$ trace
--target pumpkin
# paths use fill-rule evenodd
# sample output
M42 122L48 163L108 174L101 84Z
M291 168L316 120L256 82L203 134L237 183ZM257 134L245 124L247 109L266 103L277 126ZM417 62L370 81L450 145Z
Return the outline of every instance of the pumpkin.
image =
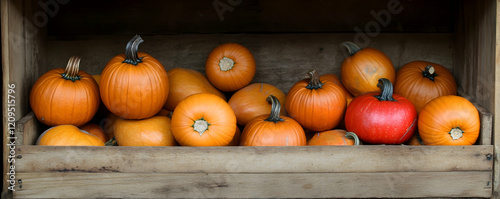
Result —
M346 106L348 106L351 101L352 101L354 97L347 91L340 80L337 75L333 74L326 74L325 73L324 78L332 79L330 80L334 82L334 83L338 85L342 88L342 92L346 98Z
M419 137L418 129L417 129L414 134L405 144L407 145L411 145L416 146L425 145L422 140L420 136Z
M322 145L360 145L360 141L358 137L355 133L346 131L341 129L333 129L335 130L330 130L316 133L308 140L307 145L311 145L315 146Z
M306 136L303 129L299 123L289 117L283 116L280 117L280 113L281 105L277 97L270 95L267 99L272 105L272 107L269 114L258 116L248 122L243 131L241 136L240 145L245 146L301 146L306 145Z
M466 99L459 96L449 95L436 98L427 103L419 114L418 124L419 134L425 145L473 145L476 141L479 135L480 127L480 120L478 111L473 104Z
M316 70L312 70L307 73L308 79L301 80L293 85L286 97L286 110L289 116L298 122L305 128L314 131L323 131L331 129L337 126L342 119L346 108L346 99L340 86L336 84L330 79L323 76L320 77L318 72Z
M85 131L91 134L95 135L104 142L106 142L109 140L103 129L98 125L93 123L88 123L80 127L80 129Z
M92 75L92 76L97 83L99 85L100 85L101 75Z
M246 47L236 43L226 43L216 47L209 55L206 61L205 70L207 76L210 82L217 88L222 91L231 92L242 88L250 83L255 75L256 69L254 57Z
M345 121L347 131L353 132L357 134L361 141L372 144L402 144L412 137L417 125L417 114L415 108L411 102L405 98L399 95L393 93L393 88L391 83L388 79L382 78L377 86L381 88L381 92L366 93L362 95L355 97L346 110Z
M178 143L184 146L224 146L229 144L235 135L237 126L236 123L236 116L225 100L216 95L208 93L197 93L189 96L180 102L175 109L172 116L172 128L173 134Z
M113 138L114 136L114 129L116 122L119 118L119 117L111 113L109 113L105 118L100 121L100 127L101 125L103 129L108 138Z
M269 84L263 83L253 83L239 90L232 95L228 102L234 112L236 116L238 125L244 126L252 119L260 115L269 114L269 110L271 109L271 104L268 103L266 99L270 95L276 96L281 103L281 115L285 115L285 106L286 96L281 90L274 86Z
M73 56L69 60L66 69L59 68L48 71L37 80L32 88L30 95L30 105L38 120L43 123L49 126L54 126L68 124L80 126L90 121L94 116L98 110L100 101L99 96L99 89L95 80L87 73L79 69L80 57Z
M239 146L240 144L241 136L241 132L239 128L237 126L236 131L236 132L233 138L229 144L226 146Z
M59 125L50 128L43 132L39 137L37 141L37 145L62 146L104 146L104 142L100 138L85 131L81 130L77 127L73 125Z
M177 144L172 134L171 125L171 121L169 117L163 116L153 116L153 117L141 120L137 120L117 119L115 126L115 137L116 141L119 146L173 146L177 145Z
M158 113L165 103L169 92L169 83L166 71L162 65L158 60L147 54L142 52L137 52L139 44L143 42L142 38L137 34L127 45L125 53L114 57L107 63L101 75L100 90L101 97L103 102L110 112L124 119L141 119L148 118Z
M198 93L211 93L216 95L226 100L225 95L220 91L216 89L204 75L197 71L189 69L179 68L173 68L167 72L169 80L169 85L170 87L168 97L166 103L164 107L169 110L174 110L178 103L185 98L190 95Z
M367 47L362 49L352 42L344 42L343 44L347 49L350 56L343 61L341 68L341 79L344 86L354 97L369 92L375 92L380 91L377 86L377 81L381 78L387 78L392 84L395 80L395 69L390 59L381 51L374 48Z
M166 116L170 118L171 118L172 111L170 111L166 109L162 108L156 115L157 116Z
M411 101L414 105L418 114L422 110L426 103L435 98L446 95L457 95L457 84L452 74L444 67L434 63L422 61L414 61L405 65L398 70L394 86L394 93L401 95Z

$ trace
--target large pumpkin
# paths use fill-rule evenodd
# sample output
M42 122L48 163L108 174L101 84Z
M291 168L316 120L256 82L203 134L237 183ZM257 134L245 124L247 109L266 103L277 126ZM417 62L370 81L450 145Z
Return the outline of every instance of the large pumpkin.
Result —
M170 88L168 96L167 101L164 107L170 110L174 110L178 103L185 98L190 95L198 93L211 93L216 95L226 100L225 95L220 91L215 88L208 80L206 76L197 71L190 69L179 68L175 68L168 71L167 72L168 75Z
M281 103L281 110L280 114L285 116L285 105L286 97L284 93L279 89L271 84L261 83L255 83L247 86L239 90L232 95L228 102L237 117L237 121L238 125L245 126L249 121L258 116L266 114L269 114L269 110L271 109L271 104L268 103L266 99L270 95L276 96Z
M355 133L351 132L348 132L342 129L333 129L335 130L330 130L316 133L308 140L307 145L315 146L320 145L360 145L360 141L358 137Z
M480 129L480 124L479 113L473 104L466 99L459 96L449 95L436 98L425 105L419 115L418 124L419 134L425 145L473 145L476 141L479 135Z
M217 88L223 91L230 92L235 91L242 88L250 83L255 75L256 69L254 57L246 47L236 43L225 43L215 48L209 55L206 61L205 70L206 70L206 74L210 82Z
M119 146L173 146L177 145L172 133L171 126L171 121L169 117L163 116L153 116L153 117L141 120L135 120L117 119L115 125L115 138Z
M235 135L237 126L236 122L236 118L230 106L223 99L216 95L207 93L197 93L189 96L180 102L175 109L172 116L172 128L173 134L178 143L184 146L224 146L229 144Z
M382 51L369 47L361 49L358 46L351 42L344 42L343 44L347 49L350 55L343 62L341 68L341 79L344 86L352 95L357 96L369 92L378 92L381 90L376 86L379 78L387 78L392 84L395 80L395 69L390 59Z
M57 125L59 126L52 127L43 132L39 137L36 144L38 145L61 146L104 146L104 142L100 138L85 131L81 130L77 127L73 125Z
M414 61L405 65L398 70L394 86L394 93L401 95L411 101L414 105L418 113L422 110L426 103L435 98L446 95L457 95L457 84L452 74L444 67L438 64L422 61Z
M345 88L337 75L333 74L326 74L322 76L325 78L327 78L334 82L334 83L338 85L342 88L342 92L346 98L347 106L349 105L349 104L353 99L354 98Z
M412 103L404 97L393 93L393 87L389 80L381 78L378 85L382 92L368 93L355 97L348 107L345 116L345 122L347 131L356 133L360 139L364 142L372 144L402 144L411 138L417 126L417 113Z
M241 137L240 145L245 146L299 146L306 145L306 137L303 129L300 124L291 118L284 116L280 116L281 105L277 97L270 95L267 99L271 102L272 106L269 114L258 116L248 122L243 131Z
M46 125L53 126L68 124L80 126L90 121L94 116L98 110L100 101L99 96L99 89L97 84L93 77L87 73L79 69L80 58L75 56L70 58L66 69L59 68L51 70L43 75L37 80L32 88L30 96L30 105L38 120Z
M337 126L342 119L346 108L346 99L340 86L336 84L330 79L323 76L320 77L316 70L312 70L307 73L308 78L300 81L293 85L286 97L286 109L289 116L301 124L305 128L314 131L323 131L331 129Z
M141 37L137 35L127 44L125 53L114 57L108 63L101 74L100 91L102 100L106 107L114 114L125 119L141 119L148 118L158 113L165 103L169 92L169 83L166 71L162 65L158 60L147 54L142 52L137 52L139 44L143 41Z

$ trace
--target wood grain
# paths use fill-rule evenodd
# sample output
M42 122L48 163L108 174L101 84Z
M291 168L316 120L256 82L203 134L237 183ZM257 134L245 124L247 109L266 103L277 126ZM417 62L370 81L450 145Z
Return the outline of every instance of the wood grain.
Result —
M13 194L17 198L363 198L394 197L398 198L413 197L491 197L491 172L474 171L472 172L399 172L377 173L263 173L237 174L213 174L195 173L191 174L175 173L54 173L21 173L17 176L22 180L22 187Z
M475 106L478 111L480 119L480 134L476 143L480 145L493 145L492 141L493 127L493 115L485 108L472 100L474 100L474 98L470 96L465 93L462 87L458 87L458 95L463 97L470 101Z
M38 137L44 130L41 123L38 121L34 113L35 112L31 112L19 120L16 124L16 131L17 143L19 146L24 145L33 145L35 144Z
M493 116L494 114L493 123L493 140L495 155L494 169L493 176L494 181L493 192L493 197L498 199L500 196L500 6L500 2L495 0L496 6L496 26L495 59L495 74L494 89L495 87L494 94L494 105L495 103L494 109Z

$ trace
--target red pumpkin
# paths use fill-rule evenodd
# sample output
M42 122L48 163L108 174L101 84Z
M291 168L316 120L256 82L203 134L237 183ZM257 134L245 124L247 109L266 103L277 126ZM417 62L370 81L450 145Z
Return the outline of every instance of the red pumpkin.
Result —
M38 120L43 123L49 126L54 126L68 124L80 126L90 121L94 116L98 110L100 101L99 96L99 89L98 85L92 76L85 72L79 69L80 57L72 56L69 61L66 69L59 68L51 70L40 77L35 83L31 91L30 98L30 105Z
M387 78L391 83L395 81L395 69L390 59L382 51L369 47L361 49L358 46L351 42L344 42L343 45L347 48L350 55L343 62L341 68L341 76L342 82L345 87L352 95L357 96L369 92L380 92L379 88L377 88L377 81L381 78Z
M316 70L312 70L307 73L309 78L300 81L293 85L286 97L286 109L289 116L301 124L304 128L315 131L322 131L331 129L337 126L342 119L344 113L346 108L346 99L340 86L336 84L330 79L324 76L320 76Z
M110 112L124 119L142 119L151 117L159 112L166 102L169 91L169 83L167 74L165 69L160 62L148 54L141 52L137 52L139 44L143 41L141 37L137 35L127 44L125 54L116 56L110 60L104 69L101 75L100 90L102 101Z
M347 109L345 119L347 131L356 133L360 139L364 142L372 144L402 144L412 137L417 125L417 114L413 105L410 101L399 95L393 93L393 87L389 80L381 78L378 85L381 89L382 93L367 93L354 98Z
M258 116L248 122L243 131L241 138L240 145L245 146L299 146L306 145L306 137L303 128L293 119L285 116L279 117L281 106L279 100L275 96L271 95L267 99L272 105L270 114Z
M407 64L398 70L394 87L394 93L401 95L411 101L414 105L418 114L422 110L426 103L438 97L448 95L457 95L457 84L452 74L444 67L434 63L422 61L415 61Z
M330 130L316 133L308 140L307 145L356 145L360 145L360 141L358 137L355 133L346 131L341 129L337 129L333 130Z

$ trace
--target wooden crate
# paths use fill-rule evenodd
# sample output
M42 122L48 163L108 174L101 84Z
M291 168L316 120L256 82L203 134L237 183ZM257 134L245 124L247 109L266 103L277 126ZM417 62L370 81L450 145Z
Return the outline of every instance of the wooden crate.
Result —
M500 101L500 69L497 65L498 5L494 0L470 1L394 0L356 1L294 0L286 1L268 0L227 1L223 0L159 1L85 1L51 0L47 1L1 0L1 10L3 98L3 164L2 198L264 198L392 198L453 197L498 198L499 183L498 138L495 127L499 125ZM237 42L249 48L256 58L257 72L253 82L271 83L285 92L311 68L316 68L321 73L339 73L340 65L345 56L338 44L360 37L359 28L366 35L366 25L378 23L371 13L379 13L398 2L405 10L393 15L386 25L379 23L380 30L368 35L368 46L380 49L390 57L397 69L408 62L419 59L440 63L452 71L460 87L460 94L474 103L481 115L481 137L474 146L404 146L368 145L348 147L319 146L287 147L55 147L33 145L40 133L46 128L37 121L29 106L29 94L31 87L39 76L52 68L65 66L67 59L74 54L82 56L81 64L88 73L98 74L110 58L123 52L126 42L135 34L141 34L145 41L139 48L160 60L167 70L176 67L189 68L204 72L204 62L209 52L220 43ZM11 83L16 85L15 163L9 164L9 147L8 88ZM9 168L15 166L15 192L8 191ZM226 7L225 13L217 12L213 5ZM55 2L45 9L41 5ZM49 21L44 24L44 15Z

